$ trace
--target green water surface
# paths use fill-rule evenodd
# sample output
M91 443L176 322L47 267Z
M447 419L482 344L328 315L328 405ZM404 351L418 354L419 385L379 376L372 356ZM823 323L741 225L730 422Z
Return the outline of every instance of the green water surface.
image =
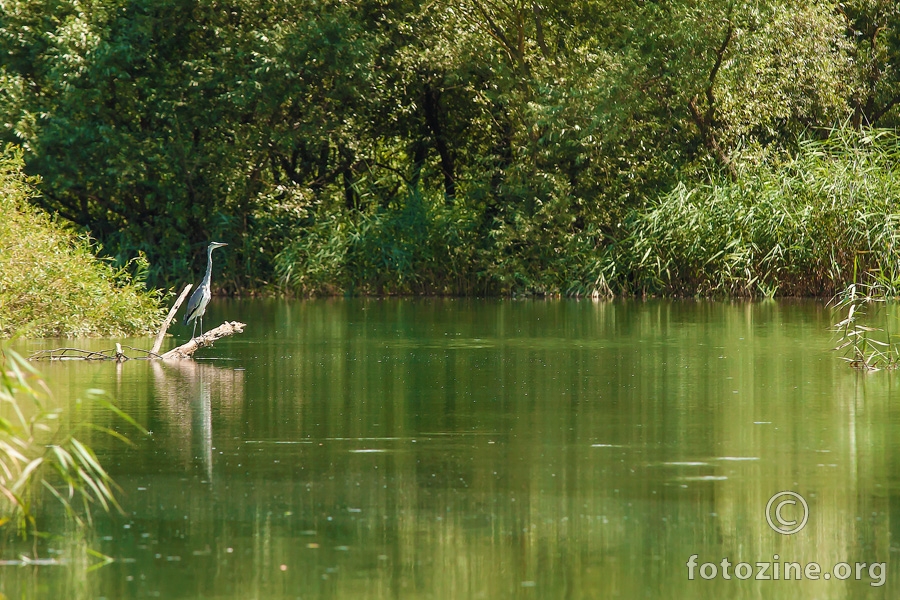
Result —
M97 432L86 436L119 485L124 515L95 513L95 536L76 541L52 503L44 505L42 527L57 534L39 543L39 553L60 563L22 566L15 543L3 547L0 592L11 598L319 599L692 598L898 598L900 585L890 563L900 549L899 382L895 373L858 374L832 353L831 311L821 303L603 302L598 301L416 300L218 301L211 305L204 324L236 319L248 324L243 334L219 342L193 362L40 363L57 405L70 407L90 388L106 389L151 435L131 433L133 448ZM766 502L782 490L798 493L809 505L806 527L791 536L777 532L766 522ZM814 563L830 575L835 563L849 563L849 578L783 580L784 563ZM111 341L19 341L20 353L55 345L107 348ZM758 581L759 562L778 563L779 580ZM800 503L782 506L782 521L800 521ZM84 546L116 559L100 569ZM737 579L735 564L752 566L751 579ZM116 421L99 409L90 417L103 426ZM172 329L182 342L189 330ZM151 340L127 341L147 348Z

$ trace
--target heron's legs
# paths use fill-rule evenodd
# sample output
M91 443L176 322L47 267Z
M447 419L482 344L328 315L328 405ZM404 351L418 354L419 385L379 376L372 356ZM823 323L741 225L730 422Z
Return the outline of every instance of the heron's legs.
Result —
M194 339L196 332L197 321L195 318L194 323L192 335L192 339ZM202 325L201 327L201 332L202 330Z

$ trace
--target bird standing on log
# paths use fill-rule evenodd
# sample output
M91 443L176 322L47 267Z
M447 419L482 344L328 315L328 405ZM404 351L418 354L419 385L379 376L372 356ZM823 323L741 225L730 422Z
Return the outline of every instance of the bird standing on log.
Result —
M212 252L215 248L226 246L226 243L218 242L211 242L207 249L207 266L205 275L199 286L194 292L189 299L186 312L182 323L186 325L193 320L194 324L192 339L195 337L197 322L198 317L199 318L201 330L201 335L203 334L202 317L211 298L211 293L210 286L212 266Z

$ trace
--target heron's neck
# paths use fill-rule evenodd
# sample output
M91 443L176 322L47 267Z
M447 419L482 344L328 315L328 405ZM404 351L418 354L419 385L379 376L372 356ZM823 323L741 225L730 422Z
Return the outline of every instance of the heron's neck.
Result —
M211 256L213 248L208 248L208 258L206 272L204 278L204 282L208 285L211 279L212 260Z

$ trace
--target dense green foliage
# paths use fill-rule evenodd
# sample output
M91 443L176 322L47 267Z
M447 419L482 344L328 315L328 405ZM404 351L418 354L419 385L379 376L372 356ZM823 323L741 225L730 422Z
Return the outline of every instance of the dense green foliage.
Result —
M623 251L635 220L644 220L646 240L675 241L649 223L679 202L703 210L701 198L715 198L714 212L702 218L723 223L732 208L756 215L754 202L775 203L784 152L798 152L798 140L827 137L823 131L897 126L900 95L900 10L889 0L736 2L731 0L657 2L594 0L574 3L557 0L393 0L264 2L201 0L19 0L4 3L0 31L0 137L24 148L29 171L42 177L41 205L88 230L122 266L142 251L150 259L150 283L171 286L203 268L203 249L210 238L230 242L220 285L235 290L272 285L294 293L602 293L609 290L647 292L823 293L833 279L829 256L806 257L790 272L754 257L701 264L693 254L652 281ZM776 278L810 267L808 285ZM802 240L798 233L772 233L775 245ZM649 252L664 263L672 250L662 246ZM727 271L701 282L716 264ZM723 177L739 183L735 189L722 187ZM844 158L822 164L840 169Z
M99 260L94 255L95 248L87 237L80 235L26 201L36 196L34 181L23 174L21 155L8 150L0 153L0 250L0 337L16 334L32 336L116 336L149 333L161 320L160 298L156 292L147 291L140 279L132 277L126 269L115 269L107 262Z

